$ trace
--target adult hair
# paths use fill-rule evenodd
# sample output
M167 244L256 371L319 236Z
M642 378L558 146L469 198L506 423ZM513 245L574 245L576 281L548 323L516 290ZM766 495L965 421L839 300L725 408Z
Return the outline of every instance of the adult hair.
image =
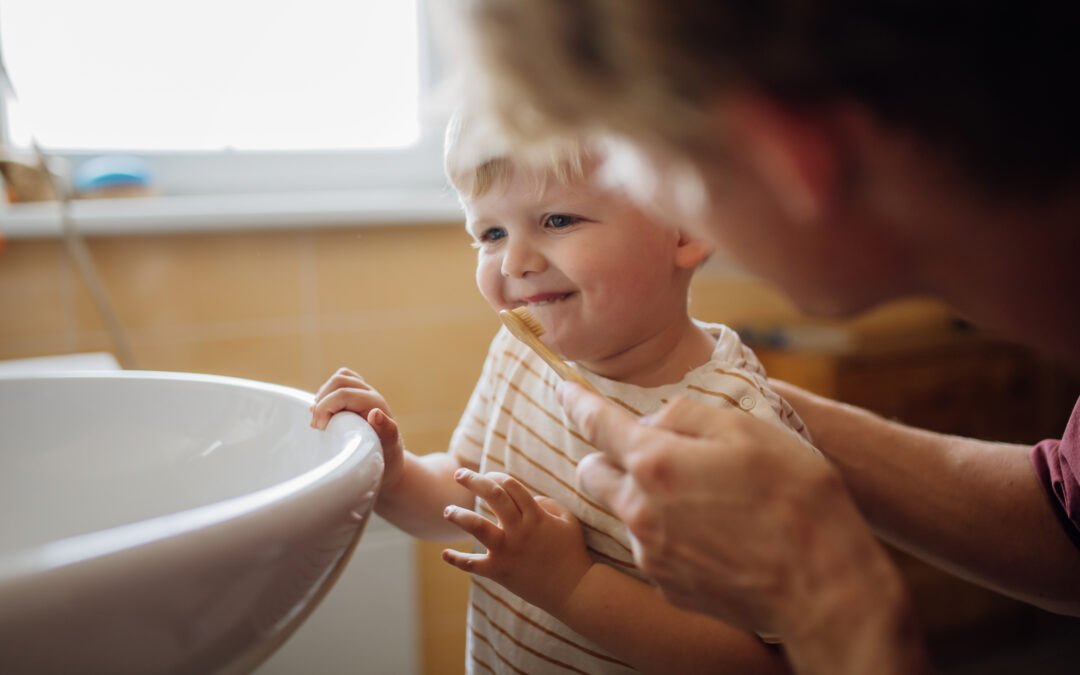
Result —
M1080 175L1080 147L1074 71L1078 63L1078 11L1072 3L1047 0L1020 2L961 0L501 0L464 0L468 19L462 44L483 64L469 76L482 78L484 103L518 139L532 139L569 130L600 129L673 148L693 160L722 149L709 130L709 104L726 91L748 86L791 106L815 107L847 102L863 106L885 125L911 132L988 188L1015 194L1043 194L1060 189Z

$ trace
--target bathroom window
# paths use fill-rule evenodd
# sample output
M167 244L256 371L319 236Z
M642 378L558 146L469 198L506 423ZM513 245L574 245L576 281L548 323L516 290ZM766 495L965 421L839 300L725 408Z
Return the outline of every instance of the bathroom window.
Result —
M167 195L271 193L441 186L441 121L423 110L438 67L425 25L424 0L94 0L0 0L0 52L17 94L21 117L47 152L67 158L72 165L103 154L134 154L150 164L157 191Z

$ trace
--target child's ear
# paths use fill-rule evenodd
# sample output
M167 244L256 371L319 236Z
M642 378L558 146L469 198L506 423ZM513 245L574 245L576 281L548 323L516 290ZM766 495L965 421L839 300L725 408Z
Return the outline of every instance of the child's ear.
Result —
M687 269L694 269L704 261L713 251L713 246L702 240L691 236L680 230L675 256L676 267Z

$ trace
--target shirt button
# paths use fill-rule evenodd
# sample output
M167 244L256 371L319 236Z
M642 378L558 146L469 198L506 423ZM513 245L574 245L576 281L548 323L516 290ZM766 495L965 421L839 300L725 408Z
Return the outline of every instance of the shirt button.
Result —
M756 402L755 397L748 395L741 398L739 403L741 408L744 410L750 410L755 406Z

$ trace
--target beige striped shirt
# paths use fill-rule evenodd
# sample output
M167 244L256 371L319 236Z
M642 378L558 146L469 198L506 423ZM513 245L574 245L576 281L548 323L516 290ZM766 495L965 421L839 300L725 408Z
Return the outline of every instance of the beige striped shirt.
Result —
M625 528L610 511L579 491L574 483L577 461L597 450L578 433L554 397L559 377L531 351L502 328L493 341L479 381L451 441L450 451L464 463L482 472L501 471L515 477L534 493L551 497L570 509L581 522L590 556L642 580L634 565ZM543 611L527 603L489 579L473 577L468 616L467 673L622 673L635 671ZM710 362L689 372L681 382L654 388L634 386L584 373L600 392L636 415L652 413L673 397L682 396L739 409L799 435L809 443L809 435L791 407L769 388L760 362L729 327L701 323L718 340ZM479 503L480 513L493 517Z

